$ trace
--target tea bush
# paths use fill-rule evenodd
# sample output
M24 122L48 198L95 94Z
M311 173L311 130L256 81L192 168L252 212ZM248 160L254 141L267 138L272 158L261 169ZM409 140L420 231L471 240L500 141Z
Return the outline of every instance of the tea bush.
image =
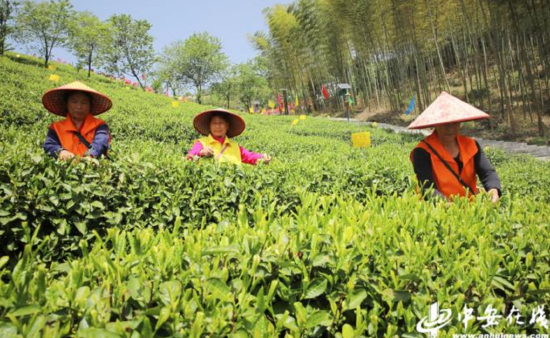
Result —
M472 201L421 201L415 192L413 172L407 156L420 137L309 117L292 127L293 117L246 115L247 131L236 140L247 149L269 153L275 158L269 166L219 166L207 160L192 162L184 158L198 134L192 128L192 116L208 107L186 102L173 109L169 98L126 87L122 82L95 75L90 79L61 64L53 71L38 67L30 57L0 57L0 217L0 337L217 337L324 336L349 337L420 336L415 327L433 302L453 311L453 321L439 333L441 337L457 333L532 333L548 331L541 324L511 325L506 321L485 329L480 321L464 329L458 315L467 304L481 316L490 304L503 314L514 305L526 319L536 306L549 304L550 277L549 237L550 169L546 163L493 150L487 151L501 178L505 190L501 203L494 207L483 194ZM47 113L39 101L43 92L58 85L47 80L55 72L64 84L78 78L114 99L114 108L103 116L114 134L110 160L63 164L46 156L41 147L48 125L59 118ZM373 146L367 149L350 148L350 133L369 129Z

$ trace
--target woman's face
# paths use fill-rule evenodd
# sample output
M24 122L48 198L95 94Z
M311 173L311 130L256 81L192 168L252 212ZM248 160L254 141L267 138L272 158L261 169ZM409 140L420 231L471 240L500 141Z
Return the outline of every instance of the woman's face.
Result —
M435 128L440 139L448 140L452 140L456 138L460 133L460 122L456 122L454 123L448 123L440 125L435 126Z
M75 92L68 97L67 106L68 112L74 119L81 120L85 118L87 114L89 114L91 110L91 104L89 96L81 92Z
M215 116L211 118L210 123L210 131L213 136L218 137L225 137L229 128L229 124L226 120L219 116Z

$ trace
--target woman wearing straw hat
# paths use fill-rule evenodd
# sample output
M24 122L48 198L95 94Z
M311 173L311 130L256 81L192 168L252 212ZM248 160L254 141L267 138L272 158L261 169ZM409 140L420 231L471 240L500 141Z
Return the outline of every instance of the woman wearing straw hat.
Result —
M106 96L80 82L76 81L69 84L50 90L43 95L42 100L44 107L53 114L66 117L65 119L54 123L50 125L43 147L50 156L64 160L68 160L77 157L99 157L107 154L111 138L108 127L105 122L94 117L107 111L112 107L112 101Z
M410 157L419 183L423 189L434 188L434 194L450 198L454 196L470 196L478 193L476 175L479 177L484 188L491 197L492 202L496 203L499 199L501 194L501 187L499 178L494 168L477 142L473 139L460 135L460 123L470 121L489 118L489 115L443 91L440 96L414 121L407 128L412 129L434 128L433 133L421 141L412 151Z
M271 157L265 154L254 153L238 145L232 138L241 134L245 128L245 122L240 116L223 109L215 109L202 112L195 116L193 123L195 129L204 136L195 142L187 157L189 159L204 157L209 157L213 158L218 162L225 162L237 164L245 163L254 165L261 161L267 164L271 161Z

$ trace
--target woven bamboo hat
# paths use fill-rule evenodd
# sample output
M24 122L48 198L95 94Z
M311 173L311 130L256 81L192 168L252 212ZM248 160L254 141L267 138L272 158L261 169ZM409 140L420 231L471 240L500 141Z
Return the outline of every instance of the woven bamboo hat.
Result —
M463 122L490 118L489 115L465 102L443 91L437 99L408 126L408 129L422 129L448 123Z
M91 115L98 115L107 111L112 107L112 103L111 99L86 85L78 81L76 81L57 88L52 89L46 92L42 97L42 102L45 108L52 113L58 115L63 116L67 116L67 104L66 99L69 92L77 92L79 91L87 93L92 97L91 108Z
M229 123L229 128L227 133L227 137L233 138L241 134L245 129L246 125L244 120L238 115L224 109L215 109L202 112L195 116L193 123L194 128L201 134L207 136L210 132L210 121L212 116L220 114L226 116Z

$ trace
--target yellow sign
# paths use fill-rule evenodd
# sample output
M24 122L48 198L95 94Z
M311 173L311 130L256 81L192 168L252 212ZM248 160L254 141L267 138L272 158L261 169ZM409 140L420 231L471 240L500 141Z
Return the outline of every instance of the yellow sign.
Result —
M51 74L49 77L49 80L53 82L57 82L55 83L59 82L60 78L60 76L55 74Z
M299 101L297 96L295 99L295 106L298 107L299 105Z
M253 108L251 106L249 109L249 113L253 114L254 112Z
M300 115L300 120L305 120L306 119L306 115Z
M274 102L271 100L268 101L268 105L272 110L275 106L275 102Z
M172 107L175 108L179 107L179 102L177 101L172 101Z
M357 133L353 133L351 137L352 142L352 146L355 148L363 148L370 147L371 143L370 132L361 132Z

